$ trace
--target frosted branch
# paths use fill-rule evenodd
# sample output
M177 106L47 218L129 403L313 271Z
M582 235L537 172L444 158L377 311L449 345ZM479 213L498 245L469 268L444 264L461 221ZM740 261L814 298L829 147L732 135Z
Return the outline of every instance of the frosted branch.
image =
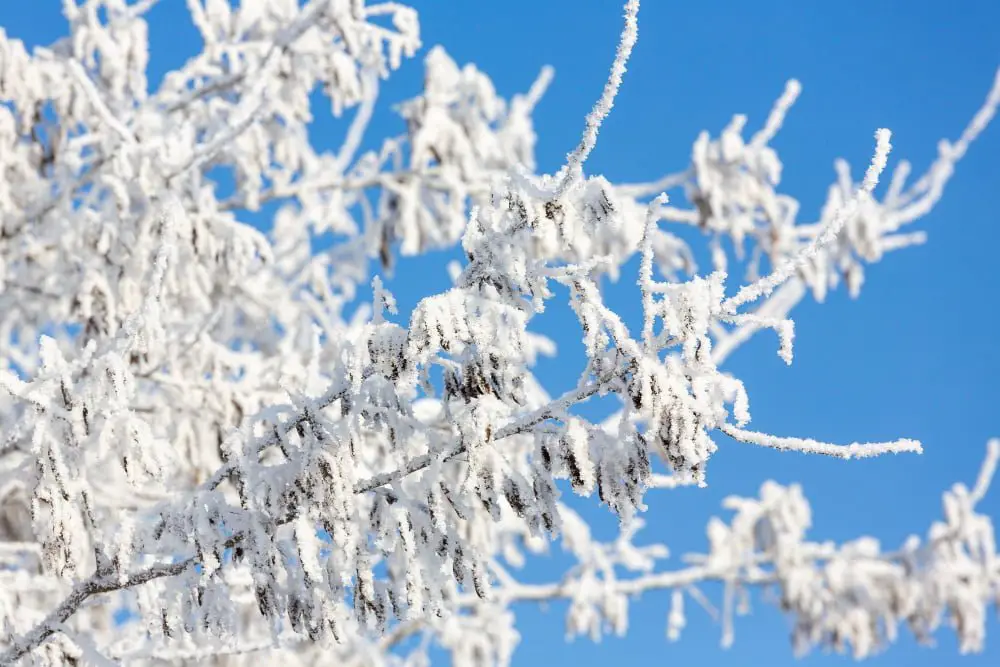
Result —
M421 664L433 643L456 665L507 665L518 638L511 602L567 599L569 633L625 632L631 595L669 590L668 636L680 636L692 605L719 617L727 643L749 587L774 589L795 621L796 647L837 646L836 636L867 656L905 619L922 639L944 618L955 620L963 650L979 650L985 634L983 602L998 591L991 519L980 513L1000 455L994 442L972 491L958 484L945 494L945 516L922 541L889 553L867 538L841 546L805 541L810 509L796 488L766 484L758 497L726 500L735 517L708 525L710 549L671 570L666 543L635 544L648 492L709 483L712 457L726 455L719 434L759 446L844 458L921 450L914 441L841 445L748 432L750 397L743 381L720 364L762 327L776 331L780 358L792 361L792 310L809 289L818 301L841 280L857 295L866 265L925 239L922 231L899 231L929 210L1000 102L1000 77L971 124L914 185L904 161L881 199L872 193L890 150L888 133L880 130L874 160L859 184L842 161L818 223L800 224L797 199L781 191L781 161L771 144L801 89L791 80L758 131L745 137L748 117L738 115L717 135L699 134L686 164L648 182L620 184L582 172L617 94L637 36L638 0L629 0L613 64L577 145L556 177L536 175L534 112L554 75L546 66L525 93L504 100L487 74L434 46L423 57L424 79L396 106L401 134L368 141L388 79L421 45L418 13L398 1L187 2L203 45L157 84L149 85L148 1L79 0L64 3L68 37L34 51L0 30L0 287L0 424L0 663L192 661L238 667L263 661L302 666L330 659L374 667ZM398 257L460 247L464 260L448 266L452 287L421 299L402 323L388 278ZM536 332L536 315L559 305L565 294L584 347L577 364L563 352L559 368L578 372L574 388L558 396L534 373L537 359L557 354L555 343ZM527 585L511 572L558 538L575 562L555 584ZM567 492L591 498L620 519L618 539L602 544L562 499ZM318 92L335 118L352 109L340 145L327 150L309 141ZM636 259L640 332L603 288ZM599 396L623 408L602 424L588 419L584 403ZM745 287L727 300L733 254L746 265ZM712 272L698 271L698 233L709 246ZM707 580L724 584L721 605L698 588Z
M739 442L785 451L797 451L802 453L815 454L845 459L868 458L887 454L910 453L922 453L922 446L917 440L905 439L881 443L853 443L846 445L837 445L809 439L790 437L781 437L749 431L726 424L720 427L720 430Z
M794 258L784 263L763 279L744 287L734 296L724 302L723 308L731 312L748 303L769 295L778 286L786 281L800 268L824 247L834 240L848 220L854 215L862 200L871 195L886 164L891 146L889 129L879 129L876 133L876 149L861 186L854 195L815 239Z
M638 37L638 26L637 17L639 9L639 0L628 0L625 6L625 24L621 34L615 58L601 96L587 117L584 131L579 145L568 155L564 173L555 190L555 198L560 197L573 182L578 179L584 163L596 144L598 133L603 122L613 107L615 97L620 87L627 63Z

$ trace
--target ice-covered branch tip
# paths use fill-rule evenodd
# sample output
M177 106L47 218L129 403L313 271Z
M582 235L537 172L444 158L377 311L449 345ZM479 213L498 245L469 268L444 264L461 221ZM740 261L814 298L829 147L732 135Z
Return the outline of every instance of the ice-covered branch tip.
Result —
M887 454L910 453L922 453L922 447L919 441L908 439L879 443L854 443L847 445L837 445L804 438L780 437L742 429L725 423L720 428L725 434L740 442L785 451L798 451L804 453L821 455L844 459L869 458Z
M872 160L866 172L862 186L862 190L869 195L873 191L877 184L880 176L886 166L889 153L891 150L891 132L886 128L880 128L875 132L876 144L876 149Z
M987 453L981 468L975 485L970 496L971 501L974 505L984 498L994 478L1000 458L1000 439L994 438L989 441L987 445Z
M540 71L538 76L523 99L523 101L528 110L534 109L549 86L554 76L554 68L550 66L544 66Z
M637 16L639 8L639 0L629 0L625 6L625 21L615 58L601 96L586 118L584 131L580 142L576 149L568 155L564 174L555 191L555 197L561 196L577 177L584 163L595 146L600 127L612 108L626 68L626 64L638 37Z
M768 117L764 127L753 136L751 143L755 146L762 147L772 140L780 129L789 110L794 104L801 92L801 83L795 79L791 79L786 84L785 90L781 96L775 103Z
M1000 104L1000 67L995 74L993 85L983 105L963 132L958 141L951 146L952 160L957 160L963 157L969 146L989 124L996 114L997 109Z
M872 194L886 165L891 148L891 131L881 127L875 132L876 144L875 151L862 183L853 196L837 213L830 222L817 237L799 253L779 266L769 275L740 289L737 294L721 304L726 311L732 313L742 306L769 295L822 249L834 240L846 224L856 213L862 201Z

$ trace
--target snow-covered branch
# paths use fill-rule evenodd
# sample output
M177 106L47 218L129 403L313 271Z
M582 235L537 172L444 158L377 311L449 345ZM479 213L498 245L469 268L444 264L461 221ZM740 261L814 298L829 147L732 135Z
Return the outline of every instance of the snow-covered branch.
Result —
M996 469L996 445L975 487L946 493L946 520L923 545L883 554L867 540L842 546L806 542L809 509L797 488L765 485L758 500L732 499L733 522L710 524L708 555L679 570L662 569L665 545L634 545L646 492L710 483L710 461L726 438L767 447L846 458L921 451L911 440L842 446L751 431L748 391L721 363L759 328L775 330L781 359L792 362L792 309L810 289L819 300L842 276L856 294L864 263L923 239L901 229L927 213L1000 102L1000 79L966 130L912 186L901 162L879 201L874 188L888 161L889 131L878 130L873 160L859 185L843 165L818 223L800 224L796 199L778 191L781 163L770 144L802 88L791 81L759 131L744 142L745 117L738 115L719 137L698 136L688 165L646 183L620 184L582 171L620 86L638 34L639 0L628 0L612 67L578 145L556 175L536 174L533 115L554 73L545 67L526 93L503 100L485 73L454 61L440 45L426 50L423 88L396 108L403 131L378 143L368 141L387 78L421 47L417 12L400 3L357 0L188 0L203 47L153 89L148 83L147 0L66 0L69 37L34 51L0 30L0 441L0 664L254 663L262 653L313 665L321 651L357 665L416 665L432 642L449 649L455 664L507 664L516 641L512 602L568 598L572 633L623 629L629 595L671 589L670 635L681 631L685 596L710 607L699 583L724 581L724 637L731 636L733 601L748 586L773 586L796 622L799 646L849 644L861 656L889 641L901 621L925 636L945 611L957 623L963 649L981 647L984 601L997 590L990 519L976 512ZM392 269L396 258L459 245L465 252L450 289L427 296L403 315L375 268ZM555 354L552 342L534 332L537 314L564 307L575 315L583 343L575 387L555 398L533 371L538 356ZM560 583L532 586L519 583L509 569L558 537L579 562ZM621 520L622 538L602 546L561 499L569 492L595 497ZM642 325L635 333L603 290L637 254ZM333 115L352 114L337 150L319 150L308 138L315 91L323 91ZM696 226L708 235L715 271L699 275L690 247L670 230L677 224ZM622 410L604 424L588 420L583 404L597 396L617 401ZM745 278L729 275L722 237L751 252Z

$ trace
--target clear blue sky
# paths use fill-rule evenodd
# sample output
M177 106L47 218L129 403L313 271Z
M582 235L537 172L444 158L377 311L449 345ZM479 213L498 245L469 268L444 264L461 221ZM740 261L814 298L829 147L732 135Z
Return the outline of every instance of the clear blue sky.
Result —
M926 444L924 456L844 463L762 451L724 441L712 462L709 488L651 495L648 533L668 542L676 554L704 546L704 525L727 493L753 494L765 478L802 482L813 505L816 538L843 539L863 534L877 535L890 548L940 515L940 492L956 481L972 481L989 436L1000 433L1000 349L995 345L1000 277L994 267L1000 226L1000 127L992 126L971 149L935 212L920 224L930 237L928 245L894 254L869 270L861 299L852 302L842 290L820 306L808 301L794 312L797 328L795 364L789 369L775 357L773 336L765 336L740 350L727 366L747 381L755 429L841 441L916 437ZM588 167L615 180L645 179L686 166L692 140L702 128L717 133L735 112L747 113L756 128L790 76L802 80L804 92L775 143L785 163L783 190L801 199L805 218L815 215L833 178L832 160L845 156L859 173L869 158L875 127L891 127L896 158L907 156L919 172L934 157L938 138L955 138L981 102L1000 63L1000 4L994 0L817 3L768 0L748 2L646 0L640 13L640 38L620 96ZM501 94L524 90L544 63L556 66L556 79L536 114L541 167L553 170L577 140L583 117L602 86L620 28L621 3L616 0L411 0L420 11L425 45L442 43L459 62L473 61L492 76ZM514 664L604 665L646 659L676 665L768 666L841 664L847 658L813 655L798 663L792 659L784 621L772 607L757 603L753 616L738 621L734 649L719 649L719 631L695 605L689 605L689 627L679 644L667 644L664 633L668 599L658 594L634 604L627 639L563 643L563 608L519 610L522 642ZM919 649L907 638L870 665L1000 665L1000 622L991 615L987 653L959 660L951 633L942 631L938 649ZM163 0L152 16L153 68L159 72L181 61L196 46L195 35L183 18L183 0ZM0 25L33 45L63 34L58 0L0 3ZM447 281L439 263L402 262L401 279L388 282L405 304ZM422 64L411 61L384 93L388 102L416 93ZM314 127L320 142L335 141L345 121L321 120ZM543 376L565 385L577 365L543 365ZM985 500L984 509L1000 519L1000 487ZM533 578L555 573L555 564L544 563L530 572ZM372 129L377 137L390 121L384 112ZM573 349L576 333L558 339Z

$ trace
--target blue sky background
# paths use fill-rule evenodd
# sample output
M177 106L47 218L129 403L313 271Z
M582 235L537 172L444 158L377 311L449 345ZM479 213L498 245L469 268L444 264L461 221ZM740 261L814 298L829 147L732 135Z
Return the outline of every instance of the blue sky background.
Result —
M865 462L838 462L772 452L724 441L709 470L710 487L650 495L647 535L668 543L676 555L704 547L704 525L726 494L754 494L763 480L801 481L814 507L814 538L840 540L870 533L892 548L940 515L940 492L956 481L972 482L989 436L1000 433L1000 349L995 345L1000 283L995 261L1000 225L1000 127L992 126L970 150L935 211L919 224L929 235L928 245L895 253L867 271L867 282L858 301L838 290L822 306L807 300L793 313L797 327L795 363L789 369L775 356L775 337L764 334L739 350L726 365L748 384L755 429L840 442L914 437L924 441L926 454ZM1000 60L1000 4L992 0L804 3L772 0L748 2L646 0L640 12L640 37L621 92L587 168L617 182L649 179L687 165L692 141L702 128L717 134L735 112L749 114L751 131L760 125L787 78L800 78L805 90L774 143L785 164L782 189L802 201L802 219L814 219L834 177L833 159L847 157L858 175L869 160L876 126L893 129L894 159L909 158L919 174L935 155L938 138L955 138L983 100ZM621 2L606 0L410 0L420 11L424 45L442 43L459 63L471 61L490 74L502 95L526 90L543 64L554 65L557 77L535 115L541 169L554 170L577 141L583 118L602 87L621 26ZM785 621L773 607L757 602L752 616L738 620L734 648L719 649L720 629L689 602L689 627L677 645L665 640L668 595L647 596L634 604L627 638L563 642L564 606L518 609L522 643L513 663L601 665L640 660L732 666L836 665L847 658L814 654L798 663L792 658ZM955 665L972 667L1000 664L1000 621L991 613L987 652L959 660L953 634L940 632L938 649L917 648L908 637L869 665ZM161 0L152 17L153 70L160 73L182 62L198 45L182 0ZM0 26L31 44L47 43L65 33L58 0L0 3ZM397 279L387 281L404 306L448 283L440 256L401 262ZM370 132L373 140L397 129L387 105L416 93L423 72L419 59L408 63L384 90L383 106ZM540 324L569 352L580 349L575 325L554 315ZM558 387L570 384L579 366L575 357L568 362L545 362L539 373ZM313 129L319 143L335 145L347 121L321 117ZM535 565L525 576L538 581L556 575L561 560L555 557ZM981 508L1000 519L1000 489L994 489ZM613 526L602 509L591 513L603 531ZM638 307L631 302L622 308L634 317Z

